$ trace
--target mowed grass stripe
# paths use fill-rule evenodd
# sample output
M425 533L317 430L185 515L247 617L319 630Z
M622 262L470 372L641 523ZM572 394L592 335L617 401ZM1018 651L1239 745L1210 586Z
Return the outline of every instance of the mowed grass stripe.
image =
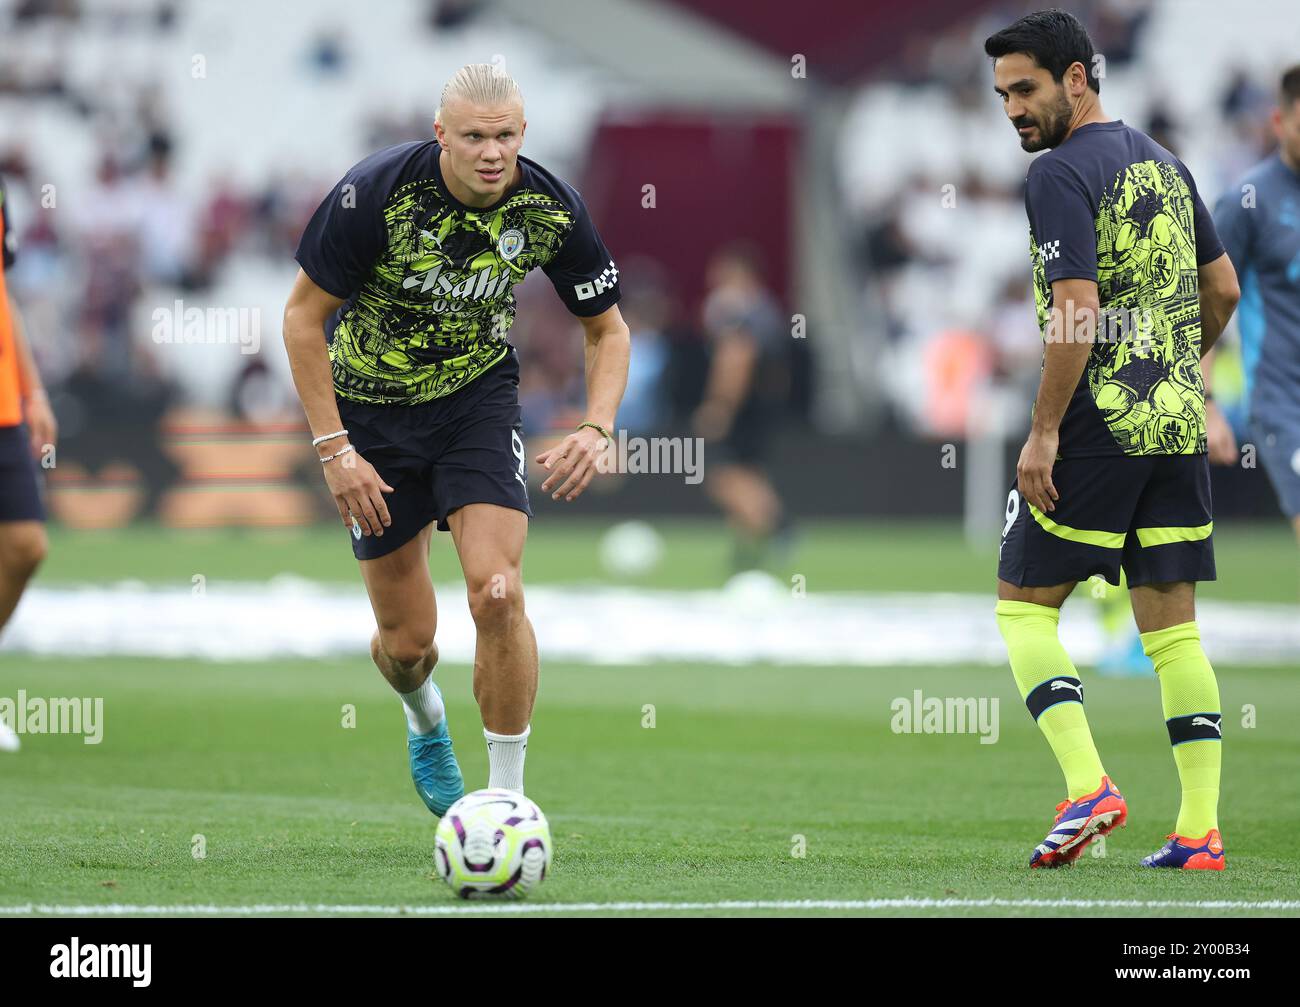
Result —
M1234 914L1289 912L1299 858L1291 838L1300 828L1299 740L1292 729L1300 710L1292 673L1280 669L1220 668L1226 729L1222 821L1230 865L1221 876L1141 869L1136 862L1160 846L1177 813L1178 787L1155 680L1089 680L1089 714L1104 760L1130 802L1130 826L1069 872L1030 872L1028 854L1050 827L1061 776L1006 672L983 667L898 669L644 666L614 671L546 662L528 764L528 790L549 816L556 847L554 872L525 913L571 915L587 904L593 913L662 913L880 913L954 915L1053 915L1060 900L1096 904L1098 914L1187 915L1209 901ZM363 661L313 660L205 665L169 660L0 658L0 695L103 696L106 732L97 746L73 736L27 736L22 752L0 759L0 903L21 907L291 907L376 907L441 915L474 913L431 875L434 823L410 785L400 702ZM999 740L984 745L976 735L894 734L891 702L918 689L926 696L984 696L1001 701ZM484 786L488 769L467 665L438 668L467 784ZM756 908L808 900L845 909Z
M422 916L574 914L616 912L853 911L975 909L1148 909L1201 911L1300 912L1300 900L1239 901L1235 900L1143 900L1062 898L1056 899L940 899L907 897L851 900L768 900L621 902L462 904L434 906L422 905L332 905L328 904L198 905L40 905L0 906L0 915L107 916L157 915L161 916L362 915L399 915Z

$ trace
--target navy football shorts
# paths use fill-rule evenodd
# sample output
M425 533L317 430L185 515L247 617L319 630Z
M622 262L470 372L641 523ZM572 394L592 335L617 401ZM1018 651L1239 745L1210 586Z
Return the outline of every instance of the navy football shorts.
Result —
M373 559L391 553L415 537L428 523L436 521L439 530L448 531L447 516L469 503L487 503L515 509L532 516L527 493L527 468L518 395L519 365L513 349L498 364L451 395L414 405L373 405L338 399L342 421L356 450L394 490L383 495L392 521L381 536L363 536L359 524L352 527L352 547L357 560Z
M1039 587L1086 580L1100 574L1111 584L1119 585L1121 566L1131 586L1180 581L1211 581L1215 579L1209 466L1207 455L1181 455L1066 458L1056 461L1051 476L1059 497L1052 512L1043 514L1027 502L1014 484L1008 496L997 577L1016 586Z
M26 424L0 427L0 522L44 520L45 514L38 471L30 449L30 436Z
M1280 507L1287 516L1293 520L1300 515L1300 423L1293 422L1285 423L1256 420L1251 423L1251 434L1266 472L1276 492Z

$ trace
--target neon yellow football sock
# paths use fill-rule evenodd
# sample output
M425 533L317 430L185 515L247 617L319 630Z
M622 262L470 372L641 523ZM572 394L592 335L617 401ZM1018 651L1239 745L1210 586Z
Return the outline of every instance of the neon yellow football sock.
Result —
M1182 799L1175 831L1184 837L1197 838L1218 827L1217 810L1220 786L1221 752L1221 723L1220 700L1215 674L1202 648L1197 624L1193 621L1140 635L1144 650L1151 659L1160 681L1162 704L1182 788Z
M1052 749L1064 774L1069 798L1073 800L1097 790L1105 773L1090 732L1083 705L1081 684L1075 668L1058 637L1059 610L1031 603L999 600L996 609L998 625L1007 645L1012 671L1022 697Z

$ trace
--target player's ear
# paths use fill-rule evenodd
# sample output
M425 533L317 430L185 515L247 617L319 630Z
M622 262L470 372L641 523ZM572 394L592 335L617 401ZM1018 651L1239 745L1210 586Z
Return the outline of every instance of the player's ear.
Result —
M1067 71L1069 78L1069 89L1073 97L1082 97L1088 89L1088 71L1083 63L1075 61Z

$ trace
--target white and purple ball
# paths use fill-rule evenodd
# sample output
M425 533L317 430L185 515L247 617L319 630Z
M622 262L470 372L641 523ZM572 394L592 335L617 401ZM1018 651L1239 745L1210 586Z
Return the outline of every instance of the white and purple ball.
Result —
M521 793L502 789L485 789L468 794L453 804L442 818L436 831L434 858L436 872L460 898L520 899L536 889L544 879L552 859L552 844L548 822L540 808Z

